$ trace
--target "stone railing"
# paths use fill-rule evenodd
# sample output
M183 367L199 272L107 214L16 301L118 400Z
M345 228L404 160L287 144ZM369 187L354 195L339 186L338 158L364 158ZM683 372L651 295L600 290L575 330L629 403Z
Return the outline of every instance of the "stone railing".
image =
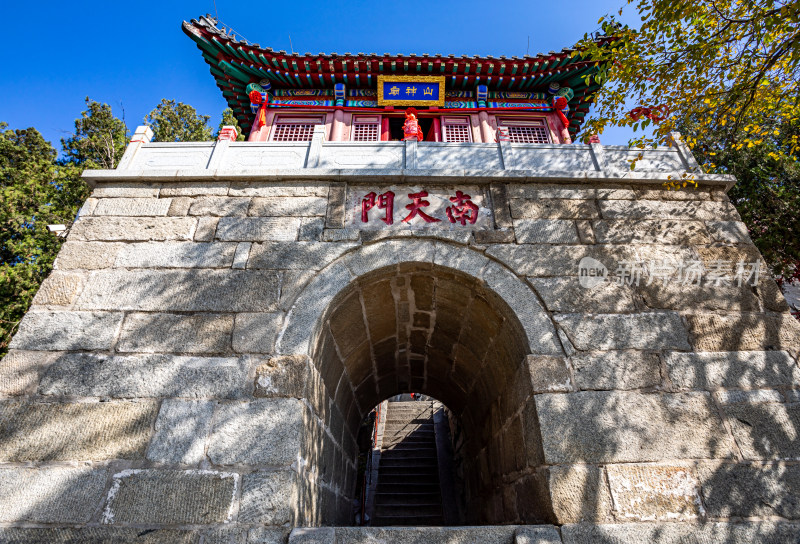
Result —
M678 133L673 133L670 147L643 150L597 144L517 144L505 141L494 143L443 143L410 141L396 142L327 142L324 138L324 126L317 126L310 142L234 142L230 141L173 143L151 142L152 132L147 126L138 128L116 170L87 170L83 176L90 182L120 180L138 180L289 179L325 178L332 179L359 177L392 181L423 179L447 182L458 178L497 179L524 181L576 181L619 180L628 183L657 183L689 176L707 185L731 186L735 181L731 176L704 174Z

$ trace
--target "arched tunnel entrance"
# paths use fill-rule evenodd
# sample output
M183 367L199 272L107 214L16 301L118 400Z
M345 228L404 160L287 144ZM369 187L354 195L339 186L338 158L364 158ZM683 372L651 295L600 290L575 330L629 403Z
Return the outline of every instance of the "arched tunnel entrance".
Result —
M311 426L310 437L315 443L313 456L334 468L322 471L321 482L306 489L305 503L314 502L312 525L345 525L353 523L356 508L343 508L332 496L345 497L351 505L358 504L356 480L357 452L355 444L361 422L378 403L397 394L416 392L438 399L448 407L460 436L453 448L463 481L464 522L470 524L533 523L550 520L547 490L538 472L543 457L528 365L528 345L522 324L506 302L479 280L459 271L428 263L402 263L364 274L341 290L332 301L319 324L311 358L331 399L316 402L329 405L330 432ZM326 495L339 506L325 506ZM337 441L338 425L343 425L341 441Z

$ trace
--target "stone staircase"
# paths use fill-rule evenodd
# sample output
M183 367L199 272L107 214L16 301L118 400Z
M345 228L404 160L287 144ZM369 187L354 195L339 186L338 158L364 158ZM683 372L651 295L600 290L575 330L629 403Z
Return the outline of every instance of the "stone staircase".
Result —
M372 522L372 526L444 526L433 417L434 405L428 401L412 401L408 402L389 402L384 429L375 499L375 515Z

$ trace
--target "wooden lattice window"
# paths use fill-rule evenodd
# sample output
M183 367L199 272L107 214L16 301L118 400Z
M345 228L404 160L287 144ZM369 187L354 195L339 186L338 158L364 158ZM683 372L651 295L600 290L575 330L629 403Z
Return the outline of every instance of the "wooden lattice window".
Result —
M499 125L508 128L509 140L513 143L533 143L542 144L551 143L549 131L544 121L540 119L505 119L500 121Z
M351 132L351 140L353 141L372 142L380 140L381 127L380 120L380 116L353 116L353 120Z
M314 126L322 124L322 119L315 117L279 117L274 125L272 138L272 141L294 142L307 141L311 141L313 136Z
M442 126L443 142L471 142L472 140L471 127L467 118L458 118L444 117L442 120Z

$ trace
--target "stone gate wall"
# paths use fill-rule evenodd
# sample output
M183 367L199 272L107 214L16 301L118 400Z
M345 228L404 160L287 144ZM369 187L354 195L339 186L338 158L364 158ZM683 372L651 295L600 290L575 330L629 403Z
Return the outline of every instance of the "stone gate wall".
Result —
M345 227L344 206L349 192L374 187L354 174L349 180L105 182L96 186L0 365L0 538L17 542L108 539L129 542L284 542L292 526L349 524L355 492L355 438L353 427L368 406L343 414L317 349L323 318L338 295L365 273L405 266L453 268L469 275L513 309L524 331L525 355L483 413L491 440L476 450L470 476L486 498L476 515L485 523L546 522L559 525L565 542L595 542L598 534L653 534L653 527L680 527L713 521L722 536L749 523L760 536L800 534L792 521L800 518L800 368L800 332L774 282L764 275L754 287L707 277L700 286L660 281L656 262L703 263L707 270L721 270L721 262L761 262L724 190L715 186L680 192L617 182L546 184L478 180L492 214L491 228L387 231ZM580 287L579 264L585 256L624 276L634 263L643 263L639 284L606 282L593 288ZM525 512L532 503L545 505L538 521Z

